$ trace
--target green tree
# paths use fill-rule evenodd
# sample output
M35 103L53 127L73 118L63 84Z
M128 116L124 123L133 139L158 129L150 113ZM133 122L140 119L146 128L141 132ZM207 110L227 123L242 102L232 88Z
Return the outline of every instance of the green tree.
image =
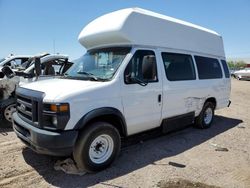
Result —
M243 60L237 61L231 61L233 60L226 62L228 63L228 67L231 69L235 70L242 69L246 67L246 62L242 61Z

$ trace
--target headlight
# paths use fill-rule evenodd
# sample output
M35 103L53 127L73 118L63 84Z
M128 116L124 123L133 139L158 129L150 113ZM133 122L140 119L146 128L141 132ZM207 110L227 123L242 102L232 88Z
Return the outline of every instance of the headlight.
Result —
M69 120L70 116L70 107L68 103L45 103L43 106L43 113L42 124L41 126L46 129L55 130L63 130Z

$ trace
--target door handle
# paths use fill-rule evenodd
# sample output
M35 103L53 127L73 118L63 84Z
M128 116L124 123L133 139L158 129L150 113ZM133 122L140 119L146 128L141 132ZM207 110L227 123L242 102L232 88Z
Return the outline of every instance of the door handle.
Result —
M161 94L159 94L158 97L158 101L160 104L161 100Z

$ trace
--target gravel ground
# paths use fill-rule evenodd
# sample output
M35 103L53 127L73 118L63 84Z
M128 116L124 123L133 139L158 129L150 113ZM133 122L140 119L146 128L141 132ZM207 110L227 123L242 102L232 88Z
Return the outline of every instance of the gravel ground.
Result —
M83 176L71 175L64 174L63 172L54 170L53 166L58 158L36 154L19 141L11 129L5 128L0 128L0 187L111 187L115 188L124 187L142 187L144 188L151 187L220 187L231 188L250 187L250 90L250 81L242 81L232 80L232 90L231 97L232 103L230 107L216 112L214 123L210 129L205 130L201 130L190 127L178 132L165 135L160 135L153 133L149 133L140 137L132 138L130 144L122 149L120 156L111 167L104 171L94 174L87 174Z

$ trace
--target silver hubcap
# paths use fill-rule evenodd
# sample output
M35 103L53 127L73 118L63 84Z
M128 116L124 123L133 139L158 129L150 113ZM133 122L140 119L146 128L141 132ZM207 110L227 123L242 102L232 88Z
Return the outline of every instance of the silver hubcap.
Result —
M99 136L91 143L89 150L89 156L92 162L98 164L99 164L103 163L109 159L113 152L114 147L114 143L112 138L108 135L104 134Z
M13 104L9 106L5 109L4 114L4 116L7 121L12 122L12 114L17 111L16 110L15 104Z
M207 108L204 114L204 120L205 124L210 124L212 120L213 114L213 110L211 108Z

